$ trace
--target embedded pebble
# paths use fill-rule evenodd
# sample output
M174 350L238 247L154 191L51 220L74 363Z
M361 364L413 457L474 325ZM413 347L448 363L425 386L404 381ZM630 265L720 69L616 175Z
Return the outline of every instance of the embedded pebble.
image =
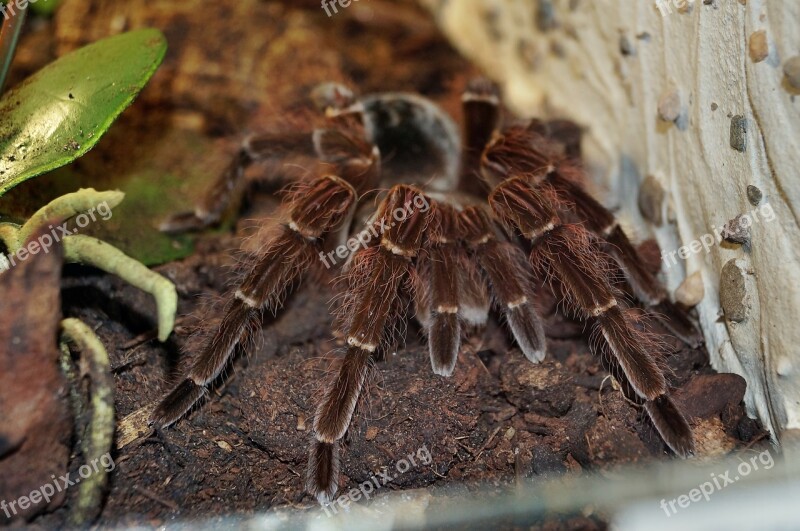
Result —
M543 56L538 46L533 41L526 39L520 39L518 42L517 49L519 56L523 64L531 71L535 71L540 65L543 59Z
M488 8L482 12L487 34L492 41L497 42L503 40L504 34L501 28L501 12L496 8Z
M636 54L635 47L634 47L627 35L621 35L619 44L620 48L620 52L625 56L631 56Z
M675 206L674 199L670 196L667 202L667 221L672 224L675 224L677 221L677 215Z
M670 122L675 122L680 117L682 106L680 93L675 87L662 94L659 100L657 109L659 116L663 121Z
M643 181L640 187L638 198L638 206L644 218L657 226L663 225L663 205L665 196L665 192L658 179L649 174Z
M685 279L675 291L675 301L690 309L697 305L704 297L704 284L700 271L696 271Z
M728 321L739 323L747 320L748 310L748 299L745 281L745 273L737 264L735 259L731 259L723 266L720 277L720 302L724 315Z
M769 45L766 32L765 30L760 30L751 34L749 41L749 52L751 60L755 63L761 62L769 56Z
M560 58L565 58L567 54L566 50L563 44L559 41L553 40L550 44L550 50L553 55Z
M750 218L740 214L735 218L727 222L723 227L721 234L722 238L727 242L742 245L750 243L750 228L752 221ZM746 223L742 221L746 219L750 221Z
M776 372L778 376L785 377L792 375L792 363L791 359L783 355L776 363Z
M763 195L760 189L753 185L747 185L747 194L748 200L753 206L757 206L761 202Z
M730 137L730 144L732 148L740 152L745 152L746 146L747 120L741 115L736 115L731 118Z
M800 90L800 56L794 56L784 64L784 72L787 82L795 89Z
M555 9L552 0L539 0L536 12L536 20L537 26L540 31L545 32L556 28L558 25L556 18Z

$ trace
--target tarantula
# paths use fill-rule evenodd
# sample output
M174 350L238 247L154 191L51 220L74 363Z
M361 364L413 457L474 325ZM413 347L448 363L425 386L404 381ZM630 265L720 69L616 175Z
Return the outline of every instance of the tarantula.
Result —
M314 419L306 487L321 502L330 501L338 489L339 441L347 431L366 380L371 360L393 346L411 305L427 336L432 372L442 376L452 375L465 331L486 324L492 304L504 318L522 353L532 362L541 362L547 352L546 339L533 294L535 282L548 282L560 297L564 310L591 323L593 348L607 359L634 398L642 404L663 439L676 454L688 457L694 450L691 428L672 400L660 362L666 349L646 324L652 315L686 343L699 344L699 335L690 320L670 302L665 291L647 269L612 214L582 188L583 173L578 162L580 129L567 121L516 123L502 128L503 112L496 88L486 80L474 80L463 93L464 141L452 119L430 101L414 94L388 93L357 97L345 86L329 83L317 88L312 97L325 114L325 126L306 131L277 131L249 138L196 212L175 217L164 228L172 230L200 227L217 222L242 181L245 168L252 163L299 155L319 158L325 169L290 192L261 252L252 257L242 280L225 305L223 323L211 332L185 378L160 402L150 421L162 428L179 420L206 394L206 387L220 375L236 348L261 321L263 312L279 310L286 292L309 271L335 257L330 246L355 233L341 278L337 325L346 340L346 353L337 359L334 376L326 383ZM633 299L652 311L647 314L634 306ZM365 229L354 232L357 220L366 221Z

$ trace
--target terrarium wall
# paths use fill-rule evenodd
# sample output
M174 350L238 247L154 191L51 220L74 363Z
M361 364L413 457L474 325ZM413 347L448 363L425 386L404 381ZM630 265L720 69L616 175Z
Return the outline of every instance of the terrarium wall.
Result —
M781 442L800 434L800 328L796 321L800 313L800 179L796 173L800 167L800 100L800 2L785 0L485 0L458 1L423 0L454 44L502 86L507 103L520 116L569 117L585 127L584 158L596 185L595 192L625 220L627 231L640 240L656 237L663 255L662 273L672 293L688 303L701 298L696 309L714 367L743 375L748 383L747 404ZM718 241L723 225L740 216L735 237L741 243Z

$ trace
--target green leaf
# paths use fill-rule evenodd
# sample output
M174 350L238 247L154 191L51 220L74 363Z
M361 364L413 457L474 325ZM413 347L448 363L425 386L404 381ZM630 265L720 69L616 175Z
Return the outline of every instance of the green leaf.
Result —
M117 121L94 150L74 163L21 184L0 197L0 220L21 224L43 205L64 194L91 187L100 190L122 190L125 194L125 200L113 210L113 216L107 220L100 219L77 231L81 234L96 237L117 247L130 256L151 267L185 257L193 251L194 234L172 235L159 232L159 225L173 214L192 210L201 199L213 180L225 170L230 160L224 155L231 151L218 141L210 139L200 131L182 128L162 120L143 122L137 112L127 113ZM218 229L221 233L229 232L236 216Z
M122 111L128 107L159 66L166 52L166 39L158 29L146 29L126 33L102 40L64 56L42 69L0 99L0 195L21 182L69 163L92 149Z

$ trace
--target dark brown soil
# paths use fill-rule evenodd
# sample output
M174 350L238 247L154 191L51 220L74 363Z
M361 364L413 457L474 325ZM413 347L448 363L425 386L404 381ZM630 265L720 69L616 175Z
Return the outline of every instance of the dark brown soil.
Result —
M424 446L431 452L432 464L413 468L386 487L392 489L457 487L469 489L483 483L509 486L520 478L547 478L669 458L667 450L639 408L624 400L582 337L554 339L574 334L575 324L553 315L549 320L550 356L540 366L529 363L516 348L508 348L505 330L494 324L462 352L454 378L443 379L431 373L426 350L415 329L408 334L408 346L375 365L371 387L347 438L343 458L341 485L347 490ZM317 503L303 491L303 478L315 390L329 367L328 354L342 343L331 337L328 304L330 293L310 285L290 298L287 308L262 330L259 348L238 358L223 385L212 393L208 402L175 427L129 445L114 454L117 466L111 477L111 489L99 523L157 525L178 518L211 517L227 513L247 514L281 506L312 507ZM89 323L109 349L116 378L116 403L118 419L158 399L166 389L165 379L175 375L181 334L164 346L152 341L128 348L119 348L149 330L147 297L118 279L73 268L64 280L65 313ZM731 375L715 375L704 351L681 348L668 361L677 398L698 429L700 453L708 456L737 450L765 434L744 412L742 379ZM182 292L181 311L188 314L198 304L198 293L213 292L225 283L225 267L234 238L208 239L190 259L160 267L159 271L175 280ZM42 523L59 522L64 509L41 518Z
M545 363L531 365L511 343L502 325L492 324L467 343L452 379L433 376L420 332L411 324L405 346L375 365L370 387L345 442L340 485L347 490L425 446L433 460L398 476L386 489L426 488L433 491L466 492L480 484L511 485L522 478L542 479L670 458L670 454L640 409L625 399L596 356L590 354L582 325L557 316L551 295L541 291L551 349ZM98 523L102 525L152 525L235 513L246 515L278 507L313 508L317 502L304 492L304 475L310 427L318 385L328 372L330 353L343 343L332 335L328 308L332 294L320 285L304 285L289 300L285 309L263 326L257 348L237 358L225 379L204 405L174 427L128 444L112 453L117 466L110 477L110 489ZM409 49L396 51L396 32L374 29L344 15L337 21L320 15L317 1L305 11L280 2L243 2L271 23L263 30L280 36L288 24L312 31L314 44L328 43L326 68L362 84L366 90L413 89L432 95L449 109L457 109L458 88L473 72L428 25L402 43ZM83 267L68 266L62 281L63 313L91 325L109 352L116 383L116 415L119 420L159 399L187 361L180 352L192 320L185 319L167 344L145 339L153 330L154 305L148 296L120 280ZM677 401L691 417L698 434L698 453L704 457L734 452L765 438L764 429L746 416L742 399L745 384L739 377L715 374L703 349L692 350L666 337L675 351L666 361ZM161 27L171 37L171 84L161 77L143 96L143 106L169 113L184 105L208 118L207 135L229 134L243 116L262 118L283 99L256 95L244 102L237 100L245 91L238 85L218 107L210 104L227 82L217 76L191 90L176 80L187 73L177 58L189 56L188 48L201 45L185 37L200 23L185 14L169 16L169 3L136 2L119 3L137 14L132 20ZM176 284L180 294L180 314L189 316L205 299L223 293L238 242L251 223L241 222L235 234L204 236L191 257L156 268ZM110 2L97 1L76 27L65 13L50 44L55 48L84 33L93 40L114 8ZM601 517L577 515L536 524L549 528L605 528ZM242 219L258 219L269 215L277 201L264 193L255 196ZM43 527L61 526L76 493L70 490L65 506L34 521ZM226 32L248 11L240 6L219 20L205 13L202 19ZM304 82L323 81L331 72L317 72L297 57ZM101 145L105 157L122 161L125 153L119 146ZM294 80L289 59L282 56L281 84ZM397 26L416 12L405 7L386 27ZM193 100L175 95L178 89L196 94ZM264 54L257 46L244 46L245 53ZM290 101L300 89L283 88ZM82 463L73 458L72 471Z
M370 389L348 434L343 457L341 488L349 489L425 446L430 452L432 464L415 467L395 479L387 489L459 487L470 489L481 483L509 486L521 478L550 478L557 475L609 469L626 464L669 458L666 448L639 408L626 401L581 337L555 339L575 334L576 325L553 314L549 319L550 355L540 366L529 363L516 348L509 348L505 330L494 324L462 352L456 372L450 380L431 374L427 352L415 329L408 333L408 346L375 365ZM329 368L328 354L343 343L331 337L328 303L331 294L316 285L296 292L278 318L264 327L258 349L238 358L223 385L212 392L208 402L175 427L130 444L114 454L117 466L111 477L111 489L99 523L157 525L178 518L211 517L228 513L247 514L281 506L312 507L317 503L303 491L309 425L317 387ZM89 324L109 348L116 379L116 403L118 419L158 399L167 387L165 380L178 374L178 347L183 341L184 328L165 346L152 341L128 348L119 348L149 330L147 297L118 279L69 267L63 290L65 313ZM704 351L681 348L668 359L677 400L694 419L701 455L716 455L741 448L765 434L745 413L742 403L743 383L737 376L713 374ZM207 239L190 259L157 268L177 283L182 292L181 312L188 313L199 304L198 294L217 291L225 282L225 266L234 237ZM59 522L63 509L40 519L42 523Z

